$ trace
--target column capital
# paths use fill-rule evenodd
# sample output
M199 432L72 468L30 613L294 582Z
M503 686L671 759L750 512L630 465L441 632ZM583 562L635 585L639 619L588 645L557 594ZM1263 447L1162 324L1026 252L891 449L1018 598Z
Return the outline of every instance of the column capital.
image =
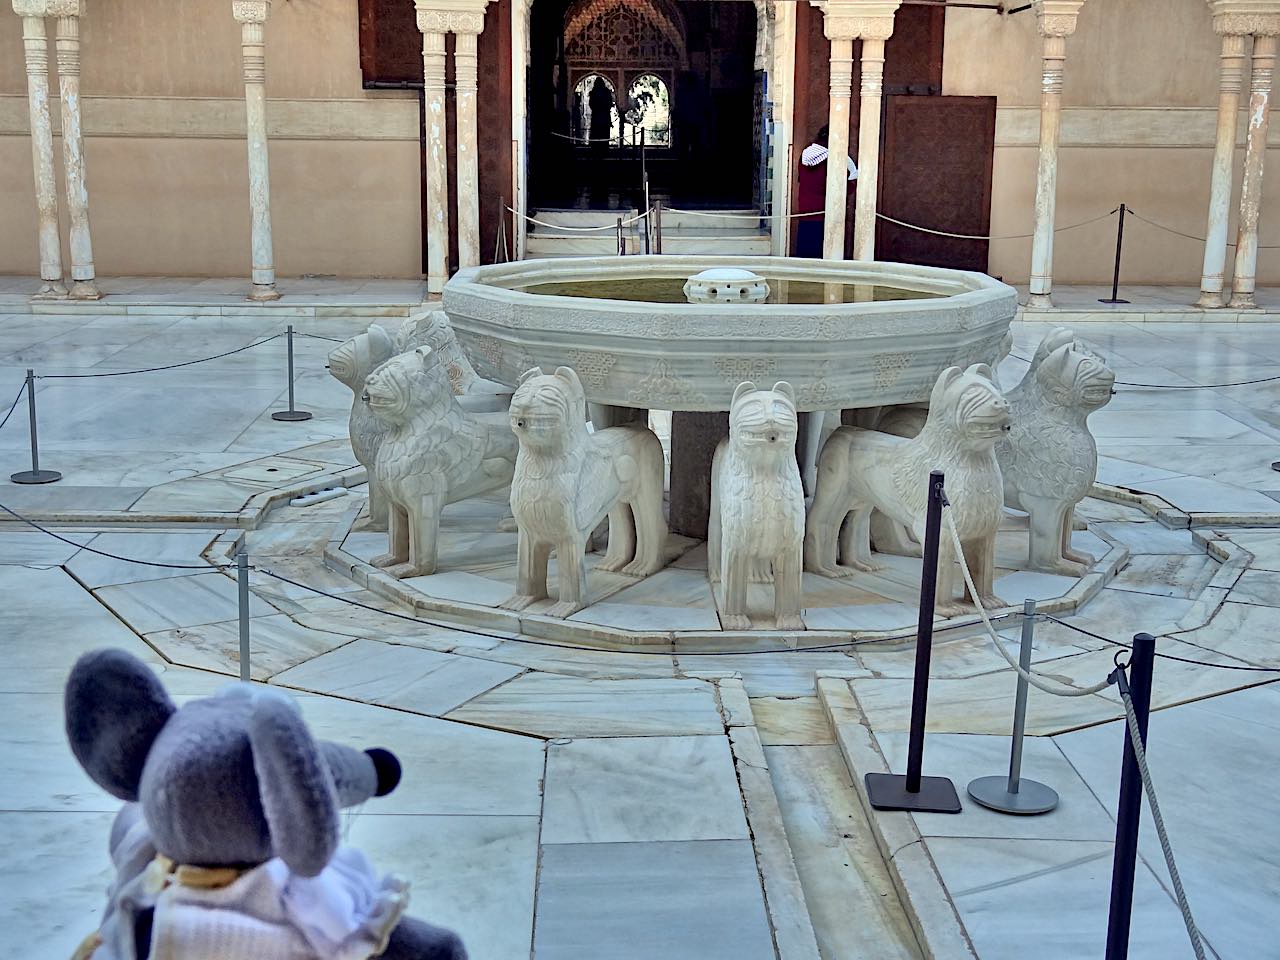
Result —
M1037 19L1037 26L1041 37L1067 37L1075 32L1079 11L1085 0L1033 0L1033 6Z
M894 16L900 5L900 0L810 0L811 5L821 9L824 15L824 32L828 40L876 39L887 40L893 34Z
M418 30L423 33L449 33L478 35L483 31L485 12L489 0L415 0Z
M232 0L232 13L235 20L242 24L264 24L270 14L271 0Z
M84 15L85 9L84 0L12 0L12 6L15 13L22 17L79 17Z
M1280 35L1280 0L1207 0L1213 19L1214 31L1221 35Z

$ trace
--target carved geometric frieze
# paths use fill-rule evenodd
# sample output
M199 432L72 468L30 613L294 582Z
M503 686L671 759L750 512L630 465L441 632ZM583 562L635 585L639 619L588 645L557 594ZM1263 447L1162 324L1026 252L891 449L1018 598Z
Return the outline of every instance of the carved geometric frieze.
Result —
M417 26L421 33L450 33L478 35L484 28L484 15L489 0L415 0Z
M1220 35L1280 35L1280 0L1207 0L1213 19L1214 31Z
M1083 6L1084 0L1033 0L1033 8L1036 14L1039 33L1041 37L1068 37L1075 32L1079 10Z
M811 4L824 12L824 35L830 40L874 39L887 40L893 34L894 16L900 4L900 0L810 0Z
M261 24L266 22L270 12L271 0L232 0L232 11L234 19L241 24Z
M84 0L12 0L12 6L15 13L22 17L78 17L83 16L85 11Z

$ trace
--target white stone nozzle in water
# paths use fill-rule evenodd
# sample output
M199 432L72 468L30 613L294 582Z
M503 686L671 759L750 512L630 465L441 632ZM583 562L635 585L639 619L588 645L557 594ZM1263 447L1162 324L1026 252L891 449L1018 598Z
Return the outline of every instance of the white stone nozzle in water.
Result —
M768 299L770 292L767 280L748 270L737 268L716 268L703 271L688 279L682 290L690 303L761 303Z

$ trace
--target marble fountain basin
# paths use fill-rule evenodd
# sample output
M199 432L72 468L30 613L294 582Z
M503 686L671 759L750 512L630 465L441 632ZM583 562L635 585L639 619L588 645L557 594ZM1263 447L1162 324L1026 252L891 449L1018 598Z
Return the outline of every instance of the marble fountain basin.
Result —
M445 286L442 304L465 350L481 376L512 386L529 367L569 365L578 371L590 402L612 406L687 411L728 411L734 388L745 379L791 382L801 411L857 408L924 401L941 371L949 366L995 361L1017 310L1016 292L1008 285L982 274L895 263L753 257L629 256L532 260L462 269ZM709 268L745 268L768 279L771 295L766 303L686 303L682 287L690 277Z

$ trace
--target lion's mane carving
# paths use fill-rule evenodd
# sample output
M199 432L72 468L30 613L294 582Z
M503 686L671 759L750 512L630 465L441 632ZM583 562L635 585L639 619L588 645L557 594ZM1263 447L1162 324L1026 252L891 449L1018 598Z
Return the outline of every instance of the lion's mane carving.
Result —
M754 568L771 569L774 586L775 629L802 630L802 551L805 525L804 496L795 452L798 428L794 394L790 384L781 380L770 390L757 390L753 382L743 382L736 387L730 410L729 437L721 441L713 458L708 543L708 567L711 580L725 579L720 619L725 630L750 629L746 592Z
M505 487L511 480L517 454L516 443L503 421L465 412L458 404L450 388L446 374L430 347L422 347L386 361L368 377L365 390L370 410L389 426L376 458L376 478L389 504L389 552L372 562L398 577L427 575L435 572L440 512L445 505Z
M840 427L829 439L820 456L817 489L807 523L804 551L806 569L835 578L875 569L870 551L870 517L875 509L906 527L922 542L926 513L926 487L930 470L942 469L954 519L980 596L971 600L992 608L1006 605L992 591L995 537L1003 506L1003 482L993 446L1009 427L1009 405L992 383L990 367L977 363L964 371L954 366L942 372L932 391L928 416L918 436L910 439L856 427ZM950 536L941 537L936 610L943 616L958 615L966 608L955 600L956 573ZM849 520L842 537L839 531L847 515Z
M519 534L517 592L502 606L519 611L548 596L548 559L553 550L557 555L558 599L547 615L564 618L585 606L587 596L584 557L588 538L605 517L609 518L608 550L596 569L642 577L661 569L667 529L662 510L664 457L659 439L647 426L636 423L587 431L585 392L575 371L563 366L548 376L537 367L525 372L513 397L508 417L520 445L510 499Z

